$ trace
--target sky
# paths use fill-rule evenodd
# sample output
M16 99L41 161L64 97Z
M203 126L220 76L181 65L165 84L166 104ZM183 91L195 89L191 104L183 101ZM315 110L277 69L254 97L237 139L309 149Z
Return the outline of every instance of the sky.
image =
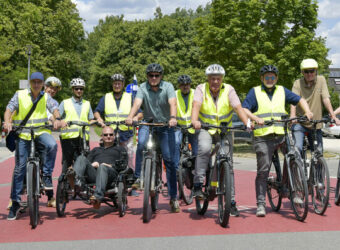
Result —
M196 10L199 5L205 6L211 0L71 0L77 5L80 15L84 20L84 27L87 32L91 32L94 26L98 24L99 19L103 19L108 15L124 15L125 20L146 19L154 18L154 13L158 5L161 9L163 14L169 14L175 11L177 7ZM319 8L318 17L321 22L316 31L317 35L326 38L326 46L330 49L328 57L332 62L331 67L340 68L340 46L338 46L340 39L340 0L319 0Z

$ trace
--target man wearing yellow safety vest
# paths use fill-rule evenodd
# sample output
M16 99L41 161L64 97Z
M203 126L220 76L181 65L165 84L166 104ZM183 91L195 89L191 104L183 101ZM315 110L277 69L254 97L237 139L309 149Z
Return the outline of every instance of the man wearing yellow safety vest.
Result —
M205 72L207 76L208 83L200 84L196 89L194 93L192 115L192 124L195 129L200 129L201 127L201 122L216 125L220 125L221 122L227 122L231 127L233 110L234 110L246 126L248 118L244 111L234 88L230 85L222 82L225 74L225 71L223 67L217 64L213 64L208 66ZM203 198L202 186L205 178L206 170L208 166L212 144L218 140L220 134L215 130L211 130L207 131L202 129L198 132L198 151L195 165L194 186L194 196L196 197ZM235 191L233 165L231 166L232 186L232 193L231 216L239 216L235 200ZM231 157L232 155L232 147L231 149Z
M177 117L176 117L178 125L191 125L191 118L193 98L194 94L194 90L190 86L192 81L190 76L186 75L180 75L178 78L179 90L176 91L177 105ZM198 145L197 136L194 129L189 129L188 139L192 149L192 155L195 156L197 155L197 149ZM175 133L176 148L175 155L176 166L177 168L179 163L180 157L180 151L182 140L182 134L180 130L176 130Z
M85 86L85 81L80 78L75 78L71 80L70 85L72 89L73 96L70 98L62 101L59 107L60 114L62 118L61 125L62 129L60 134L62 140L61 145L62 145L63 161L63 172L72 165L75 160L80 153L80 149L81 147L79 137L83 137L84 135L81 134L81 128L76 125L67 126L67 121L73 121L92 122L94 118L91 106L89 101L83 99L84 90ZM89 141L89 127L87 127L85 137L86 135L86 140Z
M103 128L105 126L102 117L103 115L105 119L105 122L124 121L128 116L131 110L132 104L132 94L124 91L124 76L120 74L115 74L111 76L112 82L112 87L113 91L105 94L105 96L101 98L94 112L94 116ZM118 130L120 145L124 147L128 153L129 158L128 165L130 168L134 169L134 165L133 156L134 152L133 147L133 127L129 127L125 125L119 125ZM132 120L139 121L143 116L140 109L137 114ZM114 129L116 129L115 125L110 126Z
M17 91L8 104L4 116L4 128L7 132L12 130L11 118L14 125L19 125L29 112L34 103L38 102L35 109L29 118L26 124L38 125L42 125L48 121L47 114L47 110L52 113L55 119L53 125L56 130L60 125L59 121L60 117L58 107L50 96L43 91L44 81L44 77L42 73L38 72L33 72L30 78L30 88ZM9 212L8 220L15 220L19 211L20 207L19 203L21 199L20 194L23 187L23 182L26 172L26 162L30 152L30 141L31 137L29 133L22 129L16 144L15 163L11 193L12 205ZM50 136L51 131L47 129L40 129L36 131L35 143L36 141L38 151L43 151L46 156L43 163L43 176L42 180L46 190L53 189L52 182L52 173L57 149L57 145L51 134Z
M287 114L285 107L287 103L300 106L304 111L308 119L311 119L313 115L310 111L307 103L304 99L290 91L286 88L276 84L278 80L278 68L272 65L265 65L260 69L261 85L253 88L249 91L242 105L250 119L260 125L264 125L265 121L273 119L281 119L281 116ZM270 126L257 126L254 131L254 144L257 160L257 174L255 182L256 190L257 207L256 216L259 217L263 217L266 215L265 206L265 201L267 184L267 180L273 155L278 148L284 141L284 130L282 126L276 125L272 125Z

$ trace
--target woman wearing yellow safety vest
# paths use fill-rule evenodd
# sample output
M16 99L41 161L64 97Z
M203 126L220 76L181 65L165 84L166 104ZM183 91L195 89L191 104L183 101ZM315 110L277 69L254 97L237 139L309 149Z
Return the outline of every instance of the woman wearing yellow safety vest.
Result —
M260 73L262 84L251 89L247 95L242 105L249 117L259 125L264 125L264 121L274 119L281 119L281 116L287 114L284 106L288 103L294 105L300 105L309 119L314 115L310 111L307 103L304 99L290 91L286 88L276 84L278 80L278 68L272 65L266 65L261 68ZM260 126L254 130L254 147L256 152L257 162L257 174L255 182L256 190L257 207L256 216L259 217L263 217L266 215L265 206L265 200L267 184L267 178L269 173L271 161L275 150L283 143L284 137L284 131L283 126L273 125L271 126Z
M60 114L63 120L61 122L62 129L61 132L61 141L63 157L63 172L65 172L67 168L71 166L78 155L80 154L79 149L81 148L79 142L80 142L79 137L85 136L81 134L81 128L76 125L68 126L67 123L69 121L73 121L92 122L94 118L90 102L83 99L84 90L85 86L85 81L80 78L71 79L70 86L72 89L73 96L70 98L62 101L59 107ZM89 129L87 126L85 135L88 142L89 140Z
M231 127L232 121L232 115L234 110L246 126L248 118L242 107L239 99L234 88L228 84L222 83L225 72L224 68L217 64L213 64L208 66L205 72L207 76L208 83L200 84L196 89L194 93L192 115L192 121L193 127L197 130L201 128L201 122L216 125L220 125L221 122L227 122ZM203 198L202 186L205 178L206 170L208 166L212 144L219 138L219 133L212 129L208 131L201 129L198 134L198 151L195 165L194 186L194 196ZM235 189L233 167L231 165L232 187L232 193L231 216L239 216L235 200ZM232 157L232 147L230 151Z
M180 75L178 78L179 88L176 92L177 104L177 114L176 118L179 125L191 125L191 118L193 98L194 94L194 90L190 86L192 82L191 77L187 75ZM182 135L181 130L175 130L176 151L175 152L176 168L178 168L180 157L180 149L182 141ZM188 140L191 145L192 151L192 155L195 156L197 155L197 150L198 146L197 135L194 129L190 128L188 136Z

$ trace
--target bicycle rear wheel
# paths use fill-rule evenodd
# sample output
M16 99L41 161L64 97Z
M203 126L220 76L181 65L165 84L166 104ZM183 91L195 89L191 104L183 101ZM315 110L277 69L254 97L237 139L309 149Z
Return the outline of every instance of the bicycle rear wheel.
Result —
M63 173L62 176L59 177L56 195L56 207L57 215L60 217L64 216L67 203L69 202L69 195L68 193L69 185L66 177Z
M298 221L304 221L308 213L308 189L303 168L301 162L296 160L292 160L290 164L291 179L292 181L290 184L290 198L294 213Z
M279 212L282 202L282 197L280 194L280 185L282 180L281 169L279 160L278 155L273 155L273 159L270 168L269 174L267 180L267 191L268 199L272 209L277 212L278 210Z
M33 230L37 226L39 218L39 198L40 190L38 190L39 180L38 166L34 163L30 161L27 165L28 173L27 180L28 198L28 203L30 220L30 224Z
M118 206L119 216L122 217L125 215L127 206L127 191L124 183L121 180L118 185L118 199L117 203Z
M152 160L148 158L145 160L144 171L144 188L143 207L143 222L145 223L149 222L151 215L149 199L150 195L151 174L151 168Z
M316 165L312 166L312 195L311 193L314 210L317 214L323 215L327 209L328 205L330 189L330 180L328 167L326 162L324 158L322 157L318 157Z
M193 200L193 193L192 186L190 190L185 184L185 179L191 177L187 176L187 169L183 168L182 163L179 164L178 173L178 183L180 196L187 205L188 205L192 204Z
M220 194L218 194L218 208L219 222L222 227L226 227L228 224L230 215L231 205L231 180L230 167L229 163L225 162L223 162L220 168L220 172L219 174L220 178L220 182L218 184L218 189L216 190L219 190Z

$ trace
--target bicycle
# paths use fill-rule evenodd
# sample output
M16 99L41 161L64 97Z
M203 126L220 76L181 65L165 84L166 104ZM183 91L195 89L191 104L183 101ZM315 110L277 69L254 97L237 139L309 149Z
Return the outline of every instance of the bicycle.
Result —
M127 154L121 159L116 161L115 167L122 170L118 174L117 178L111 185L110 189L106 190L103 202L111 207L118 208L119 216L122 217L126 214L127 204L127 193L128 185L132 186L133 180L127 179L127 176L131 176L133 170L127 167ZM56 207L58 216L60 217L65 216L65 211L67 203L70 201L70 197L73 197L77 195L87 204L90 204L90 197L94 194L95 188L95 183L87 183L79 190L75 190L71 188L70 179L74 178L74 174L75 174L73 169L68 169L66 173L62 173L58 180L58 183L56 199L57 206ZM82 140L80 152L83 157L87 155L89 151L89 147L86 140L85 136L80 139ZM80 126L82 130L82 133L84 136L86 127L93 125L85 122L71 121L67 123L69 126L74 125ZM112 202L113 204L108 203Z
M143 223L146 223L150 221L150 204L152 212L154 212L158 209L158 205L159 193L162 192L163 181L162 180L162 156L160 148L157 143L155 139L156 135L154 128L167 126L169 125L166 123L140 122L134 122L132 126L148 126L150 129L149 135L145 150L143 150L143 158L140 179L140 189L144 189L143 200Z
M181 154L178 169L178 179L179 195L187 205L192 204L193 200L193 173L195 166L195 162L196 156L193 156L190 148L189 147L188 131L193 125L188 126L184 125L183 126L177 125L177 126L181 131L183 136L182 139L181 150L180 148Z
M231 175L230 170L232 163L232 159L230 155L230 148L232 144L227 136L229 132L236 130L245 130L247 126L243 125L228 127L228 123L221 123L221 125L202 124L201 128L206 130L211 129L220 129L220 134L219 141L215 143L215 147L210 155L210 157L216 154L214 163L210 164L206 172L206 179L203 187L204 199L201 199L195 196L196 210L199 215L204 215L207 210L210 201L214 200L217 195L218 199L218 216L219 222L222 227L226 227L228 225L229 221L231 206Z
M318 147L318 143L316 137L316 125L319 123L326 123L332 120L329 118L324 118L320 120L313 120L309 122L313 125L311 134L312 138L312 144L311 146L307 138L308 133L305 133L304 142L302 152L302 157L309 193L311 194L313 207L315 212L320 215L323 215L327 209L328 205L330 189L330 181L329 170L326 161L323 156L322 148ZM308 159L308 149L310 149L310 156Z
M337 173L337 183L335 189L335 203L338 207L340 204L340 159L339 161Z
M284 143L280 146L281 150L284 154L283 176L282 176L279 158L277 150L273 155L272 162L267 182L267 191L268 199L272 209L277 212L278 212L281 206L282 198L287 198L287 190L289 193L289 197L296 219L303 222L306 218L308 213L308 189L303 168L303 163L299 151L294 145L292 136L288 129L288 125L292 120L303 121L307 119L302 117L288 119L284 116L281 120L276 120L266 121L264 124L270 126L274 124L283 125L284 129Z
M33 230L38 225L39 215L39 199L45 192L44 187L42 183L42 177L43 175L41 167L43 163L43 160L40 155L36 150L36 144L34 140L35 130L42 128L53 129L53 125L45 124L44 125L32 126L24 126L18 130L29 132L31 136L30 142L31 146L30 154L27 159L26 166L26 186L27 200L27 204L22 203L24 210L26 205L29 208L30 224ZM17 129L14 126L13 129ZM25 190L25 187L22 188Z

